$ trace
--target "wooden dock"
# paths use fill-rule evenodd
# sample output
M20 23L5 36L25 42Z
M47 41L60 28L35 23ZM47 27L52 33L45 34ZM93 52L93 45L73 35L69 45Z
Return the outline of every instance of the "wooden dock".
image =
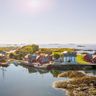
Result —
M52 68L58 70L85 70L92 69L96 69L96 64L53 64L55 65L51 65L47 66L48 69Z

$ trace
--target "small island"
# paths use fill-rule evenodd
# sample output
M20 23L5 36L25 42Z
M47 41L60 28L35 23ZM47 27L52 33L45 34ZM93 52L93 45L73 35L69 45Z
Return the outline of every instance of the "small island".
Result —
M69 80L61 81L57 81L53 83L53 87L56 88L60 89L65 90L67 95L70 96L96 96L96 77L94 76L90 76L84 73L85 72L77 71L68 71L63 73L62 73L57 76L60 77L67 77L68 79Z
M67 96L96 96L96 77L91 75L85 74L84 70L92 70L96 69L96 52L90 53L90 51L86 50L81 50L73 48L40 48L39 45L35 44L31 44L33 45L27 45L15 47L6 47L0 48L0 66L5 67L7 67L13 65L18 66L18 65L28 69L29 72L38 72L42 74L43 73L49 72L54 76L52 77L63 78L67 78L67 80L61 81L57 81L53 82L53 88L61 89L66 91ZM2 69L3 71L5 70L3 69Z
M58 66L66 66L64 65L68 66L70 65L71 66L76 66L74 67L80 66L83 67L81 66L85 67L84 66L86 67L87 65L92 66L94 65L95 67L96 59L96 54L95 49L93 53L87 50L81 50L73 48L40 48L39 45L33 44L31 45L18 46L10 47L6 47L0 48L0 65L8 65L8 63L12 61L16 61L17 63L22 64L26 66L34 66L36 67L47 66L51 64L52 66L55 65L54 69L57 66L59 68ZM78 69L80 67L76 68Z

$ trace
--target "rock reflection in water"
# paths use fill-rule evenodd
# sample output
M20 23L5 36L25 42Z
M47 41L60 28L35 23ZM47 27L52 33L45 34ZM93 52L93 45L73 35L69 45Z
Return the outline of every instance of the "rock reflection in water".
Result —
M23 67L27 69L29 73L29 74L39 72L37 73L44 74L51 72L50 73L54 76L52 77L57 77L58 75L59 74L63 71L61 70L53 70L41 69L32 67L22 66Z

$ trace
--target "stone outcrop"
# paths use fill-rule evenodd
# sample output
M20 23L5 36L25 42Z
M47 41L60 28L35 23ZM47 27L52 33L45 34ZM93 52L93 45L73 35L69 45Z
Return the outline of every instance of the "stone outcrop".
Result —
M89 76L82 72L76 71L67 71L69 72L65 72L58 75L58 77L67 77L70 79L66 81L57 81L53 83L53 86L56 88L66 89L65 90L69 93L66 95L71 96L96 96L96 77L92 76Z

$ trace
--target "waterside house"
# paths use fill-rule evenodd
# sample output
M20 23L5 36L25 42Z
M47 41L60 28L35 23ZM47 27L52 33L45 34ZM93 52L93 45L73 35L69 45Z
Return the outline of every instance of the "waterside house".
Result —
M7 56L6 57L6 52L0 52L0 63L2 63L6 62Z
M77 53L75 52L68 52L66 51L62 53L64 55L63 60L63 62L61 63L66 64L76 64L76 59Z
M37 58L37 62L41 63L39 64L43 64L50 63L52 60L52 56L47 54L41 53L43 54L40 54Z
M84 61L92 63L92 54L88 53L84 53L86 54L83 54L83 57Z
M95 63L96 63L96 52L95 52L92 57L92 62Z
M24 59L24 60L29 62L30 63L35 63L36 62L37 54L33 53L35 54L27 54Z
M91 63L96 63L96 52L93 54L87 53L83 53L83 57L84 61Z
M58 64L76 64L76 58L77 54L74 50L74 52L63 51L65 52L60 53L59 56L57 54L58 58L54 58L53 61Z
M34 63L38 63L42 65L43 64L50 63L51 60L52 62L52 56L44 53L40 53L40 54L35 53L33 54L29 54L25 56L24 60L25 60L32 64Z

